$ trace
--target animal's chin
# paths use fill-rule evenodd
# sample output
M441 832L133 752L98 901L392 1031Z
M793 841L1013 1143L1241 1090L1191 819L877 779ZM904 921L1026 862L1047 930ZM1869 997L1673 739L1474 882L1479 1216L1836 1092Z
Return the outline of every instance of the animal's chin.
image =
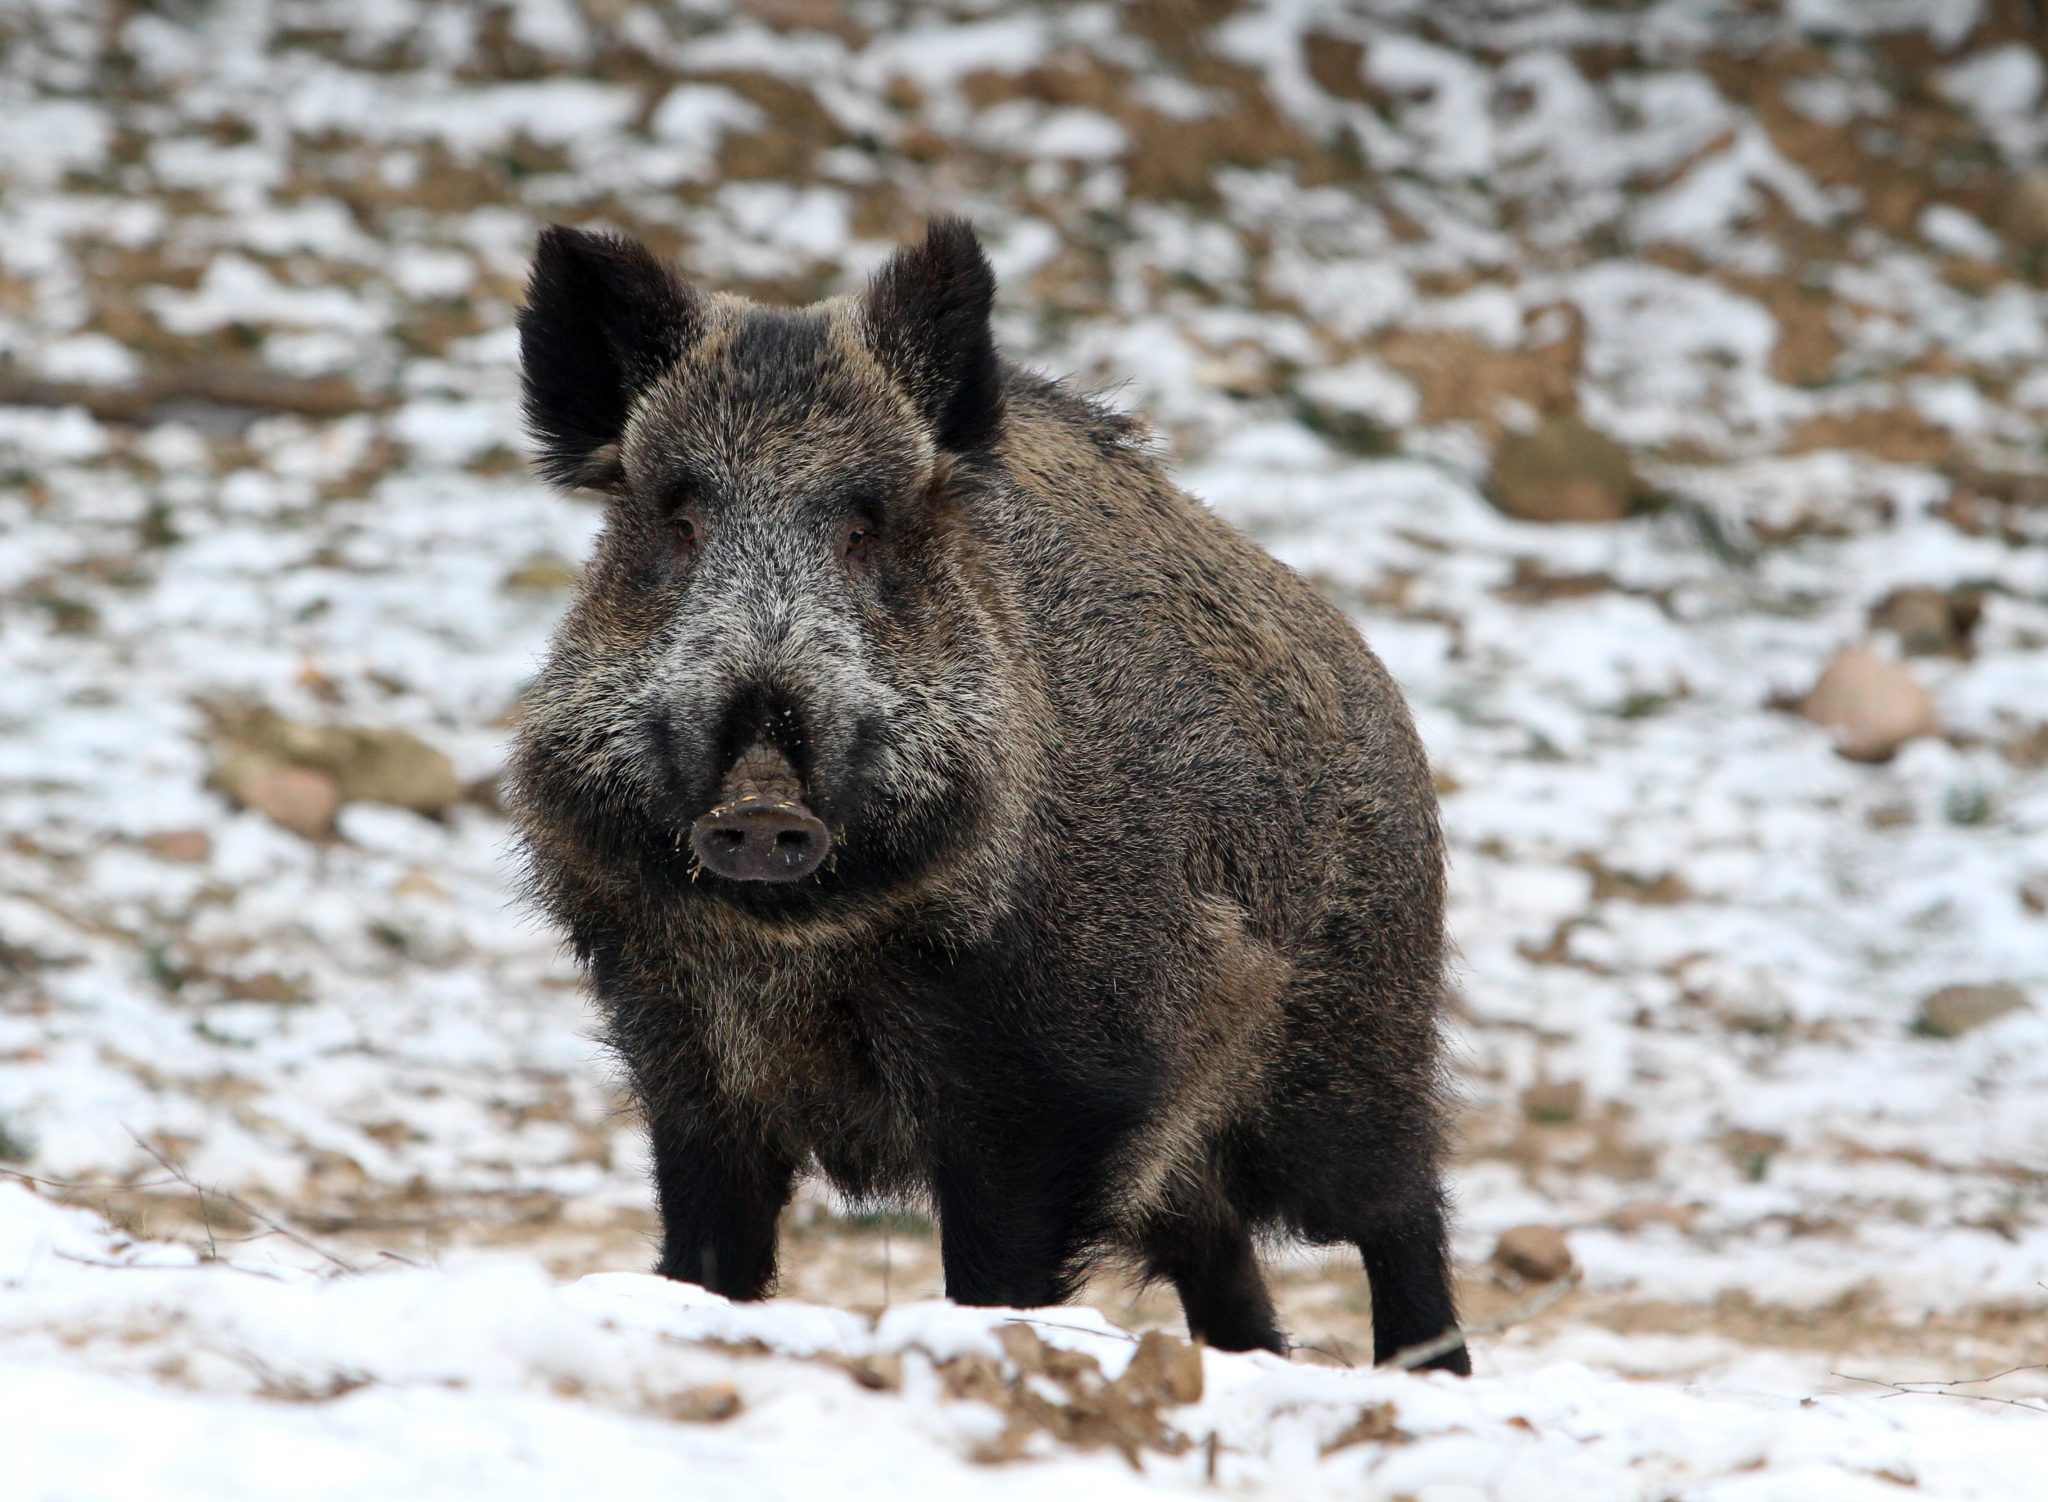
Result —
M768 926L795 927L832 916L844 903L847 891L829 872L822 870L802 880L779 882L736 880L718 875L694 863L689 863L682 878L687 900L711 903L743 914Z

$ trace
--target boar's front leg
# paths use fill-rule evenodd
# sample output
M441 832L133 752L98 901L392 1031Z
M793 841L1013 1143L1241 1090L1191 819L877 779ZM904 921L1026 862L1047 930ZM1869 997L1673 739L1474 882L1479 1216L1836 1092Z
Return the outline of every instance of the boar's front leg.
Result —
M1359 1242L1369 1282L1373 1318L1375 1363L1383 1363L1409 1347L1436 1339L1458 1327L1451 1286L1447 1232L1441 1197L1433 1190L1416 1204L1375 1224ZM1462 1343L1422 1364L1426 1368L1471 1375L1469 1351Z
M1072 1186L1018 1170L1024 1166L1012 1162L999 1168L958 1155L942 1165L934 1178L946 1296L959 1304L1029 1308L1060 1303L1070 1296L1078 1279L1076 1263L1082 1241L1080 1205Z
M1140 1119L1150 1095L1125 1067L1048 1067L1046 1060L999 1048L987 1057L1009 1066L983 1070L963 1095L972 1102L943 1138L932 1177L947 1297L961 1304L1037 1307L1066 1301L1085 1274L1088 1254L1109 1232L1109 1165Z
M694 1283L738 1301L763 1298L775 1282L777 1221L793 1190L793 1166L764 1145L705 1131L699 1124L678 1114L657 1114L651 1124L655 1180L663 1231L662 1254L656 1271L664 1277Z
M1114 1216L1111 1168L1158 1098L1164 1068L1137 1037L1108 1038L1093 1019L1116 1013L1113 1003L1087 995L1095 978L1057 970L1039 950L1034 930L1020 930L988 945L951 953L946 975L906 993L920 1007L910 1015L933 1051L928 1181L937 1213L946 1296L959 1304L1040 1308L1069 1298L1086 1272L1089 1253L1107 1239Z

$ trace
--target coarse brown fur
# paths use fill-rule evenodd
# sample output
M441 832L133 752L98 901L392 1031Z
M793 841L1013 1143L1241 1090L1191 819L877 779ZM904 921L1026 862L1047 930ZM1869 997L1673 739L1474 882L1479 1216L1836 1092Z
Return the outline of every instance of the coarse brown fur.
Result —
M539 900L572 938L650 1123L666 1235L661 1270L745 1298L772 1286L776 1219L797 1174L815 1170L856 1199L922 1200L937 1209L948 1291L962 1301L1030 1305L1062 1299L1096 1258L1116 1254L1178 1284L1194 1331L1220 1345L1283 1347L1250 1245L1262 1231L1360 1245L1371 1277L1380 1357L1451 1325L1440 1178L1443 859L1431 778L1398 690L1343 616L1294 574L1172 485L1129 421L996 357L986 329L992 281L970 230L943 220L860 296L788 312L694 290L628 242L555 229L544 237L521 333L529 412L546 474L611 492L605 534L529 700L515 759L515 802ZM832 830L832 857L805 881L732 881L699 868L685 834L737 774L764 768Z

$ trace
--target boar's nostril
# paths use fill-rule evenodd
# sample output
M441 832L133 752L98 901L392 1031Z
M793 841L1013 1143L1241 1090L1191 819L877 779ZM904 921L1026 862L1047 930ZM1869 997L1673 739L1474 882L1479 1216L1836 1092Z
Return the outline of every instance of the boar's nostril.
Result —
M806 876L820 866L832 842L824 824L801 802L762 803L749 801L722 805L696 820L691 832L691 848L705 868L728 879L747 881L790 881Z

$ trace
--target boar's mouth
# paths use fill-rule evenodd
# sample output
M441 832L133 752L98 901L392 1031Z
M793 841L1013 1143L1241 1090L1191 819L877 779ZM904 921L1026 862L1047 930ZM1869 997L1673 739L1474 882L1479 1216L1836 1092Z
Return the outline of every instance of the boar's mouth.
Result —
M794 882L812 874L825 860L833 845L830 830L805 802L800 781L785 757L771 748L754 748L743 754L722 784L716 805L692 822L689 837L692 853L703 869L728 880L746 882Z

